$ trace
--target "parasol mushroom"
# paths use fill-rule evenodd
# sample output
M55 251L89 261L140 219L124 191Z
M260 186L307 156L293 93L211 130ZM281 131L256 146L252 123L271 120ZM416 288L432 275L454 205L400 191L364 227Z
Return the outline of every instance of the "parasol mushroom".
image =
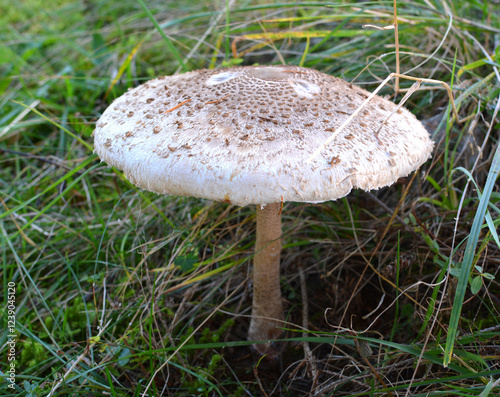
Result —
M95 151L102 160L124 171L127 178L138 187L162 194L190 196L221 201L237 205L256 204L256 239L253 274L253 307L248 339L254 341L268 341L280 337L283 314L279 277L281 242L281 205L287 201L316 203L343 197L354 188L369 190L389 185L421 166L430 155L434 146L425 127L409 112L378 96L373 97L343 129L338 128L363 104L370 94L366 91L342 80L311 69L294 66L249 66L215 70L201 70L152 80L129 91L114 101L98 121L94 133ZM259 352L266 352L271 344L254 345ZM312 155L330 137L331 142L316 155Z

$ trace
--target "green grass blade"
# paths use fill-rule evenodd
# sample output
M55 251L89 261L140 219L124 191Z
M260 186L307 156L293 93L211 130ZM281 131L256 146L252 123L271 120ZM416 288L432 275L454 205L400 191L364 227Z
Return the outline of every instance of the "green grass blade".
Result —
M487 211L485 216L487 224L489 228L491 234L498 247L500 247L500 242L499 237L497 232L496 227L492 218L491 214Z
M184 71L189 71L182 58L180 54L176 48L160 26L151 12L144 2L143 0L137 0L157 30L158 32L164 40L167 46L170 51L174 56Z
M477 245L480 233L485 217L491 194L498 176L500 169L500 147L497 147L484 189L479 202L464 254L463 261L454 299L445 348L443 364L446 368L450 364L452 357L454 345L457 333L458 325L469 278L470 273L474 262L475 249Z

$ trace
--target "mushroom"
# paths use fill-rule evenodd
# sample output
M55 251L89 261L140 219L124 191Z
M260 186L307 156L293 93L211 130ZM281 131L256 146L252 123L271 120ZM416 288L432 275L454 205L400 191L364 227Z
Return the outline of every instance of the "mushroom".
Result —
M283 314L280 286L281 208L283 201L318 203L346 196L354 188L369 190L389 185L421 166L431 154L433 145L425 128L410 112L381 97L374 96L344 128L339 128L363 103L370 95L367 91L339 79L308 68L293 66L249 66L214 70L201 70L152 80L129 91L112 103L98 121L94 133L95 151L102 160L124 171L127 178L138 187L162 194L191 196L241 205L256 204L256 240L253 273L253 307L249 335L250 341L268 341L254 346L262 353L270 350L269 341L280 337ZM318 154L312 155L333 134L337 135Z

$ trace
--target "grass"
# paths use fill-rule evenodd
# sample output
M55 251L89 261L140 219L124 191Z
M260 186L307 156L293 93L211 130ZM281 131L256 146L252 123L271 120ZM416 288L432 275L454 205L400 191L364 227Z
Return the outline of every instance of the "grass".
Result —
M9 345L8 319L9 285L15 284L15 390L5 380L0 383L0 394L7 396L77 395L326 396L500 396L500 315L499 252L500 195L496 181L500 167L499 140L500 56L495 44L500 33L500 10L494 1L415 1L398 4L401 73L444 81L452 86L461 121L453 119L445 90L425 83L405 104L426 124L436 143L434 154L421 170L392 187L369 193L358 191L341 200L314 205L287 202L283 210L284 244L282 283L288 324L281 356L275 362L254 356L246 339L251 304L250 271L254 230L254 210L189 198L160 196L134 188L119 171L101 163L92 152L94 123L111 101L129 88L154 77L204 67L261 63L301 64L352 81L372 91L396 66L393 30L362 29L363 24L386 26L392 24L392 2L145 1L52 2L7 0L0 7L0 257L3 289L0 372L7 376ZM381 93L395 98L392 82ZM414 83L403 79L399 83L404 90Z

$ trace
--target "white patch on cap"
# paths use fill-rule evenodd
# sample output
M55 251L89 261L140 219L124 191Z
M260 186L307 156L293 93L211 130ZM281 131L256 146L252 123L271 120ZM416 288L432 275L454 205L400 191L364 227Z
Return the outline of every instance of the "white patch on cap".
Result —
M206 82L207 85L211 86L223 83L232 79L238 76L239 73L233 72L221 72L223 73L216 74L210 77Z
M299 95L311 98L313 97L313 95L317 94L321 91L320 87L310 82L303 80L299 80L289 79L288 81L293 88Z

